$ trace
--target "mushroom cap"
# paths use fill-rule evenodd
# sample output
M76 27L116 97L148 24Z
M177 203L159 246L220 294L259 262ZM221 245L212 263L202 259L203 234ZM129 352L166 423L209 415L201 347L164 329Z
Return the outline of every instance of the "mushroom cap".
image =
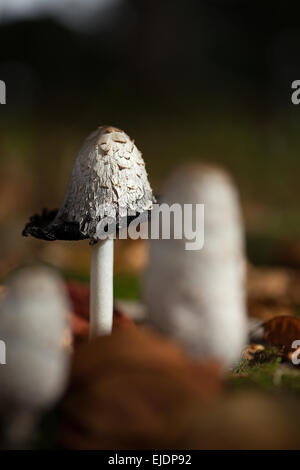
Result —
M24 236L30 235L48 240L63 239L68 239L72 240L88 238L95 243L103 234L103 219L107 222L105 233L111 233L115 230L120 230L138 217L138 223L143 220L140 214L144 214L144 220L148 220L148 211L150 211L155 200L148 179L144 161L141 153L127 134L122 130L109 126L101 126L96 131L92 132L84 142L78 154L73 167L62 206L57 213L44 211L41 216L34 215L23 231Z

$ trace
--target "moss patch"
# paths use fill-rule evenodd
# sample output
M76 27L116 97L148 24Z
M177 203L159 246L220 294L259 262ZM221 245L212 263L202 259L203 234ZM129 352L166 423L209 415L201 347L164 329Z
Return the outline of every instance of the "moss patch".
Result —
M260 388L270 390L274 387L274 375L278 367L282 361L282 355L280 351L275 348L270 348L257 352L251 360L243 359L239 365L234 370L232 375L229 380L229 387L246 386L257 386Z

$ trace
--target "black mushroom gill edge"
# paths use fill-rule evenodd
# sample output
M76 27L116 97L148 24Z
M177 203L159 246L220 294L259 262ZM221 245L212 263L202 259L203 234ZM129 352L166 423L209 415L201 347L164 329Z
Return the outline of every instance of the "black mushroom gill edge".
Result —
M75 222L68 222L62 221L54 224L53 222L59 210L53 210L43 209L41 214L34 214L26 225L22 233L22 235L26 237L30 235L36 238L48 241L64 240L73 241L82 240L90 238L90 243L93 244L98 241L89 236L82 233L79 226L79 223ZM129 216L127 218L119 218L117 225L117 232L124 228L130 224L139 217L137 224L151 220L151 209L140 214L139 212L136 216ZM107 225L105 232L109 234L113 233L115 228L115 222Z

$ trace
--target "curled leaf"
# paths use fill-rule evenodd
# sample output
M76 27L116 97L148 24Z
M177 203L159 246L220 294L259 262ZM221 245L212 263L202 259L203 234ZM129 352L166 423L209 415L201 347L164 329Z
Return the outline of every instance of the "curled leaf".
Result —
M284 353L287 354L291 351L293 351L292 345L295 340L300 340L300 318L293 316L280 316L274 318L270 320L264 324L264 339L266 342L283 350Z

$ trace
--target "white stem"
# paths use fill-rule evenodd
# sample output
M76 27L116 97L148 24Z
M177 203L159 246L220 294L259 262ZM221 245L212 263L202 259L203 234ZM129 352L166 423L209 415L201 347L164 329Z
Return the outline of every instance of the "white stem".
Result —
M100 241L91 248L90 298L90 338L103 335L108 335L112 332L113 316L113 269L114 247L114 240L109 238L103 241Z

